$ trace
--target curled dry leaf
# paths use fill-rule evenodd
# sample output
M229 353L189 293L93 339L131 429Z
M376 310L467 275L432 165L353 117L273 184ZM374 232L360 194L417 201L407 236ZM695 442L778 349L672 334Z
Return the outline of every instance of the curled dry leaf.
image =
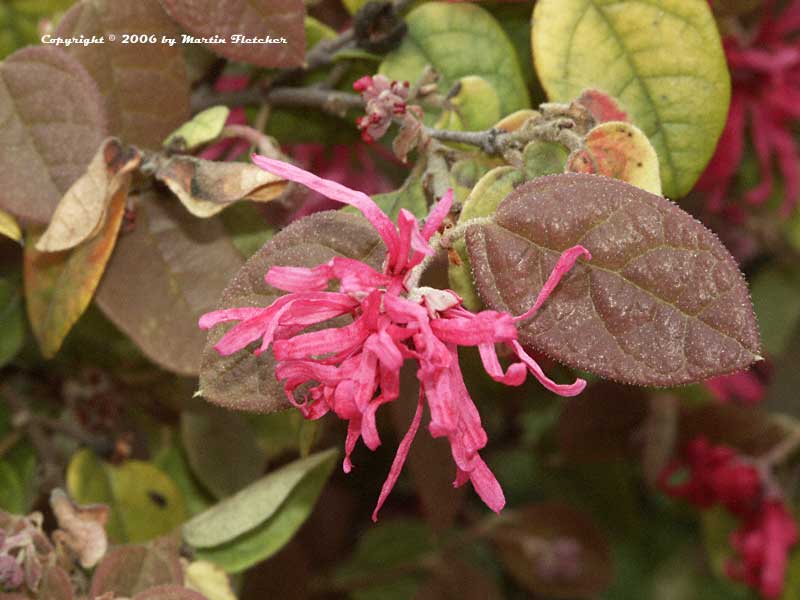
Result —
M661 185L658 158L655 150L648 139L640 129L632 124L620 121L610 121L600 124L589 131L584 140L584 147L573 152L567 163L567 171L571 172L603 175L624 181L655 194L661 194Z
M203 218L214 216L231 203L244 199L262 202L272 201L278 197L285 191L288 182L249 163L207 161L188 156L175 156L160 161L155 174L156 178L163 181L193 215Z
M108 543L105 528L109 518L110 510L106 505L98 504L79 506L72 502L65 492L57 488L52 491L50 497L50 503L59 526L59 530L53 534L54 539L62 540L77 556L81 566L88 569L94 567L106 553Z
M36 244L36 249L41 252L56 252L69 249L98 234L105 223L108 208L114 195L123 187L127 187L130 181L130 173L140 165L141 155L135 147L123 145L117 138L107 138L101 145L85 172L67 191L57 206L50 223Z
M519 315L531 305L562 250L580 243L590 251L593 259L576 263L536 316L520 326L520 340L571 366L626 383L669 386L694 382L743 369L760 359L760 339L748 289L734 259L711 231L670 201L615 179L583 174L560 174L540 178L515 188L498 207L493 224L471 226L466 235L467 248L479 294L487 307Z

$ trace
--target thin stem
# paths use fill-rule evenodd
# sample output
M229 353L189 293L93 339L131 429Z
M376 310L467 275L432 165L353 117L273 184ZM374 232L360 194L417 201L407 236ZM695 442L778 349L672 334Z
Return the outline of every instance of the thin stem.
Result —
M192 101L193 111L197 112L219 104L230 106L256 105L265 103L278 107L311 107L342 116L350 109L358 109L362 107L363 103L360 95L352 93L311 87L279 87L268 89L256 88L233 92L216 92L205 90L194 97Z

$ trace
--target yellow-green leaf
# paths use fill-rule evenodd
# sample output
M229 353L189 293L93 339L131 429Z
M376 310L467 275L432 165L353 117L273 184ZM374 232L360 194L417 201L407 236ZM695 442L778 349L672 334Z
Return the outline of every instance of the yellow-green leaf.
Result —
M570 101L587 88L597 88L615 97L651 141L658 154L664 191L670 197L680 197L690 190L712 155L726 119L730 95L730 80L718 31L706 0L539 0L534 11L532 42L536 69L549 98L554 101Z
M589 131L584 140L584 148L573 153L567 165L567 170L571 172L597 174L621 180L655 194L661 195L661 184L658 158L655 150L643 132L637 126L621 121L611 121L600 124Z
M17 222L12 215L0 209L0 234L13 240L19 242L22 238L22 232Z
M472 75L480 76L494 89L500 100L501 116L529 106L529 97L514 48L502 28L486 10L473 4L457 4L434 2L418 6L407 15L408 33L399 47L387 55L379 70L390 79L416 81L426 65L432 66L440 75L439 88L444 94L461 78Z
M116 242L125 207L131 175L127 174L112 198L107 210L105 223L95 237L68 251L55 253L36 251L38 235L33 233L28 236L24 254L24 278L28 317L42 353L46 357L52 357L60 348L65 337L87 307L99 283Z
M100 460L90 450L83 450L74 455L68 467L66 476L68 492L80 504L103 503L111 507L111 515L107 529L110 539L116 542L141 542L163 535L180 525L185 519L186 511L181 492L173 481L162 471L152 464L136 460L129 460L117 467Z
M230 108L223 106L213 106L197 114L189 121L182 125L168 136L164 142L164 146L169 146L175 143L181 144L183 150L191 150L216 139L220 134L230 113Z
M482 77L471 75L460 79L458 83L459 89L457 94L449 99L450 109L443 112L437 124L438 128L457 130L481 130L490 128L501 116L501 102L497 93L489 82Z

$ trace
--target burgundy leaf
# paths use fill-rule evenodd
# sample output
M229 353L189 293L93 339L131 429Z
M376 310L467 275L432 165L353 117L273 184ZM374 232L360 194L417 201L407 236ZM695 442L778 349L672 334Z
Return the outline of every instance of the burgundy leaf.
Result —
M76 179L82 175L106 135L106 119L102 98L94 81L79 62L66 53L54 47L28 47L16 52L0 63L0 192L0 208L23 220L46 224L63 195Z
M241 268L242 260L218 218L198 219L189 215L181 205L170 196L152 191L133 197L136 202L136 218L133 232L121 234L96 295L97 303L109 319L135 342L146 356L164 368L178 373L192 375L198 372L205 334L197 328L198 317L213 308L232 273Z
M183 574L179 559L177 545L172 538L160 538L146 545L128 545L119 547L110 551L96 568L91 584L89 597L94 598L108 592L113 592L115 596L129 597L155 586L183 583Z
M478 291L488 307L517 314L528 310L562 250L581 243L594 257L576 265L533 319L522 324L519 339L570 366L626 383L667 386L689 383L746 368L759 358L759 335L746 283L732 257L711 231L670 201L617 180L592 175L564 174L540 178L516 188L499 206L494 224L473 227L467 233L467 246Z
M157 0L138 0L134 2L120 2L116 0L81 0L69 10L59 24L55 36L66 38L84 36L106 36L106 43L86 46L76 44L69 47L68 52L80 61L94 79L103 95L109 118L109 131L128 143L148 148L159 148L166 137L190 116L189 84L180 44L172 45L161 42L162 37L177 38L180 34ZM157 36L157 43L123 43L123 34ZM109 34L118 34L114 42L110 41Z
M264 276L273 265L312 267L328 261L334 256L344 256L364 261L376 268L380 268L385 254L385 249L375 229L362 217L351 214L331 211L313 214L294 223L272 238L264 247L251 257L231 281L223 293L219 308L253 306L268 307L281 292L264 283ZM205 399L228 408L261 412L273 412L287 407L288 403L274 375L275 364L270 351L257 357L245 350L223 358L212 347L233 324L226 324L213 327L209 333L200 371L200 389Z
M163 6L171 16L195 36L209 38L216 36L226 39L227 43L217 43L207 44L212 50L229 59L251 63L262 67L283 68L301 66L305 56L305 31L304 27L305 7L303 0L160 0ZM285 43L268 42L260 43L236 43L231 37L238 34L250 39L259 38L285 39Z
M164 585L151 588L136 594L132 600L206 600L206 597L196 591L176 585Z

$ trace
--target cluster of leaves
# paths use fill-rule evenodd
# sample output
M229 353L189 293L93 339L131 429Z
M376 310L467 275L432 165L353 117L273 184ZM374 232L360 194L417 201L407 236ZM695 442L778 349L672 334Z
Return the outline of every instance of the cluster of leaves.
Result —
M663 496L656 483L673 455L699 435L736 449L768 471L789 506L798 504L791 477L799 430L794 362L800 349L796 227L756 214L745 229L705 213L701 194L693 191L727 122L731 83L715 14L706 0L539 0L535 3L323 2L282 1L92 0L37 3L15 0L0 7L0 234L0 342L0 510L0 528L0 542L27 527L38 545L26 555L44 570L40 577L10 586L0 597L230 600L235 597L470 598L754 598L725 574L733 525L717 512L699 514ZM355 149L362 102L352 83L374 74L407 83L408 110L386 111L389 143L374 142L383 176L397 188L374 199L392 219L404 208L421 219L446 188L454 188L460 211L450 214L451 243L425 275L427 284L456 290L469 308L523 313L532 303L561 251L579 242L593 253L567 276L537 316L520 327L520 342L591 381L585 395L559 402L531 386L503 389L482 376L477 352L462 353L462 369L492 442L485 452L510 501L503 515L486 517L451 481L448 447L421 436L414 444L394 503L377 526L366 529L366 517L390 458L382 450L348 479L334 474L342 429L305 421L288 407L270 353L219 356L213 349L226 327L213 328L208 338L196 327L199 316L217 307L269 305L280 293L262 279L271 266L315 266L342 255L380 268L385 250L373 228L350 210L313 214L284 227L304 198L294 186L242 160L208 160L231 152L231 138L274 158L286 158L278 145L306 142ZM25 47L45 31L56 37L130 35L260 36L279 31L289 44L106 44ZM740 405L744 395L735 384L673 388L744 370L763 358L750 377L770 412ZM378 416L388 428L406 429L416 402L413 373L403 372L403 395ZM711 2L724 28L757 23L758 1L735 7ZM800 586L800 554L793 552L783 598L793 598ZM242 79L244 90L223 92L225 76ZM752 278L756 319L738 259ZM58 527L42 526L35 508L55 517ZM693 215L714 226L735 256ZM353 19L354 27L338 35L333 27Z

